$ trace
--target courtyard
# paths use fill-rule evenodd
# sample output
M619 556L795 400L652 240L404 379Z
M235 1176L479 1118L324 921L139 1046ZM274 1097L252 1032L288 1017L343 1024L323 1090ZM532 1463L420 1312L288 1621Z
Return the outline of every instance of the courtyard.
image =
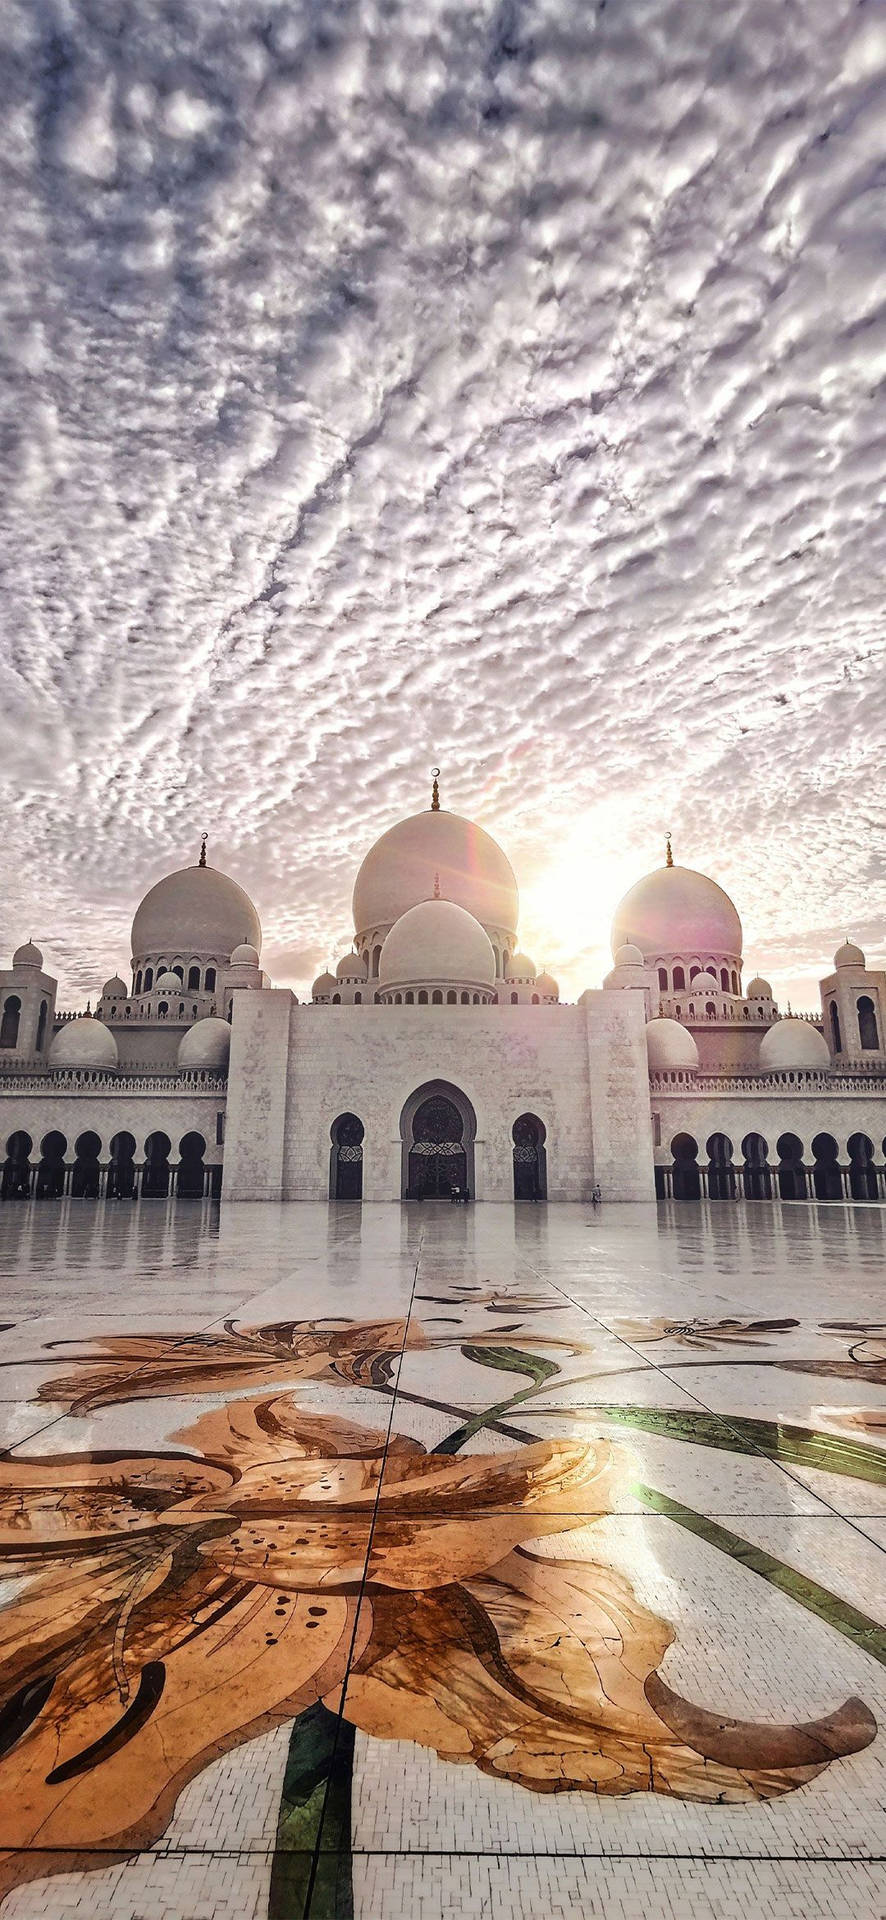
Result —
M2 1652L0 1719L1 1920L392 1920L607 1915L607 1920L880 1916L886 1908L886 1321L883 1212L865 1205L478 1206L115 1204L72 1198L0 1209Z

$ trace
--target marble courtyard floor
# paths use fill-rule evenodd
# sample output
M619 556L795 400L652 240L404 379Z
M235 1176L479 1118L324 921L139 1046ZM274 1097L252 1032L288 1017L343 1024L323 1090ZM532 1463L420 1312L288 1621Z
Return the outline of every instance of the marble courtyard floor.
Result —
M886 1214L872 1207L713 1204L700 1208L292 1207L68 1201L0 1208L0 1915L3 1920L444 1920L606 1915L608 1920L799 1920L886 1915Z

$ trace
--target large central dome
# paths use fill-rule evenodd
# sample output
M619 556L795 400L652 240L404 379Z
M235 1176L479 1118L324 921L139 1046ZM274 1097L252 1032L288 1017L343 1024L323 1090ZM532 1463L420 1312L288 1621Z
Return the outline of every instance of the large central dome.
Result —
M484 829L454 813L432 808L402 821L383 834L366 855L358 873L353 896L354 921L357 938L390 928L406 911L432 896L438 881L441 897L463 908L485 927L515 936L518 917L518 895L515 877L504 852Z

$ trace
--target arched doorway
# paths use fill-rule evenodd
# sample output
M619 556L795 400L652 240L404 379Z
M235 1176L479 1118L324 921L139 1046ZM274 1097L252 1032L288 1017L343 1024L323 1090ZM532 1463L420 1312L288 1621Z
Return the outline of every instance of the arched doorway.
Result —
M697 1162L698 1144L694 1138L686 1133L678 1133L671 1142L671 1150L673 1157L673 1198L682 1201L694 1201L699 1199L701 1189L700 1174Z
M204 1155L206 1148L206 1141L200 1132L190 1131L180 1141L180 1160L176 1176L176 1192L179 1198L203 1198L205 1175Z
M352 1113L344 1113L335 1120L330 1131L331 1143L330 1170L330 1198L339 1201L362 1200L363 1143L365 1132L362 1121Z
M406 1103L401 1118L401 1138L403 1143L402 1198L422 1200L450 1199L455 1187L472 1198L474 1194L474 1142L476 1134L476 1120L472 1106L460 1090L446 1082L436 1081L419 1088Z
M820 1133L813 1138L812 1149L814 1157L813 1186L815 1197L822 1200L838 1200L842 1198L842 1181L838 1158L838 1143L830 1134Z
M146 1155L142 1181L142 1197L147 1198L168 1196L170 1177L170 1169L168 1160L171 1144L169 1137L159 1131L151 1134L144 1145Z
M134 1160L136 1145L135 1139L129 1132L123 1131L114 1135L110 1143L110 1164L108 1173L107 1190L108 1196L114 1198L131 1198L134 1192L136 1179Z
M75 1150L76 1155L71 1180L71 1192L74 1197L98 1198L100 1189L100 1177L99 1156L101 1149L101 1138L93 1131L86 1131L77 1138Z
M760 1133L749 1133L742 1142L744 1190L746 1199L770 1200L772 1192L772 1183L768 1160L768 1143Z
M803 1145L799 1138L791 1133L784 1133L777 1141L776 1148L779 1158L777 1173L779 1198L790 1200L807 1198L807 1177L803 1162Z
M518 1117L512 1128L514 1200L536 1202L547 1198L546 1179L546 1153L545 1148L546 1130L543 1123L534 1114L526 1113Z
M51 1130L41 1141L41 1157L37 1171L35 1198L59 1197L63 1195L65 1183L65 1156L67 1149L66 1136L57 1130Z
M0 1195L3 1199L12 1198L27 1198L30 1192L30 1169L29 1158L32 1146L31 1136L22 1130L17 1130L7 1140L6 1155L0 1177Z
M861 1133L855 1133L847 1140L850 1163L849 1181L852 1198L859 1200L877 1200L879 1196L879 1187L877 1170L873 1163L874 1147L869 1137Z
M736 1190L735 1170L732 1163L733 1148L731 1139L721 1132L712 1134L706 1143L708 1156L708 1194L711 1199L734 1199Z

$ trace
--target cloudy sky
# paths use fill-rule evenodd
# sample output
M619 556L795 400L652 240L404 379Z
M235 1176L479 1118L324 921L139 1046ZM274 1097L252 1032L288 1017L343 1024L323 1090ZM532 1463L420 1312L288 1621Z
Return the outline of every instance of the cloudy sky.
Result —
M206 828L212 862L239 877L259 904L269 971L298 989L349 940L352 879L363 851L396 818L428 803L430 767L443 766L443 803L478 819L504 843L522 884L522 943L573 992L600 980L611 908L673 835L677 859L717 876L740 906L749 958L802 1006L847 928L882 960L884 949L884 373L886 369L886 15L867 0L511 0L31 0L4 8L2 252L3 459L2 950L33 932L73 1003L128 959L133 906L162 872L195 859Z

